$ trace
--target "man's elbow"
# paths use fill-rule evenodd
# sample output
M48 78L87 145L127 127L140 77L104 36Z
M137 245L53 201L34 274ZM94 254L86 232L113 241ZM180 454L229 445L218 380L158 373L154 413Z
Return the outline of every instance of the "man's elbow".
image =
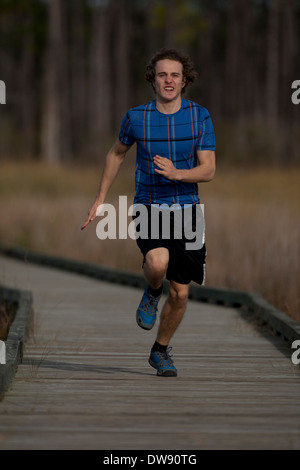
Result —
M212 180L213 180L214 176L215 176L216 168L215 162L211 163L213 164L210 164L207 170L207 173L205 181L208 182Z
M215 151L209 150L205 151L202 151L198 154L200 167L202 164L202 170L201 181L205 182L209 182L210 181L214 178L216 169L216 160Z
M215 166L211 169L210 174L209 181L213 180L216 172L216 168Z

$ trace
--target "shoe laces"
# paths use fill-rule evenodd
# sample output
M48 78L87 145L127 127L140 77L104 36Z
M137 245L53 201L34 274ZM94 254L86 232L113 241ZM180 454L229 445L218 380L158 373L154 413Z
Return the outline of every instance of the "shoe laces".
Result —
M157 308L158 298L154 297L150 294L148 294L148 298L147 299L142 305L143 310L146 310L148 306L156 308L155 309L155 313L157 310Z
M165 363L167 363L169 365L173 365L172 355L170 355L170 353L172 349L172 347L168 347L165 352L157 352L157 353L160 357L162 362Z

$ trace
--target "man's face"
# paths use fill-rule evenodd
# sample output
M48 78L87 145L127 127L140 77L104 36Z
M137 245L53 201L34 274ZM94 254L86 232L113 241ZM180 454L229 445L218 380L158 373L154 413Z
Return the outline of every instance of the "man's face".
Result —
M170 102L176 99L181 96L182 90L185 84L185 80L183 76L183 67L180 62L168 59L164 59L156 62L156 72L155 76L154 87L156 94L157 98L161 101L166 102Z

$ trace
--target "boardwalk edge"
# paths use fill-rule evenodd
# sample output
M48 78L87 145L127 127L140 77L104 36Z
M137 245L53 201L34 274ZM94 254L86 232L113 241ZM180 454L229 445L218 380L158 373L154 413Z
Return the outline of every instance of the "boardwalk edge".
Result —
M30 332L29 333L33 312L33 297L30 291L11 288L0 284L0 303L5 302L9 305L16 304L16 312L12 323L9 329L9 333L5 342L6 352L6 364L0 364L0 401L2 398L11 385L15 374L17 370L19 363L22 362L25 344Z
M238 309L253 315L257 320L259 324L267 326L270 332L279 336L284 340L291 343L295 340L300 339L300 323L299 323L267 302L260 294L229 289L216 288L212 287L191 285L189 296L192 300L226 306ZM0 254L33 263L64 270L78 274L88 276L97 279L118 284L141 288L145 288L145 280L143 275L115 269L99 265L81 262L64 258L47 255L31 251L16 247L12 248L6 248L0 247ZM166 280L164 284L165 292L169 288Z

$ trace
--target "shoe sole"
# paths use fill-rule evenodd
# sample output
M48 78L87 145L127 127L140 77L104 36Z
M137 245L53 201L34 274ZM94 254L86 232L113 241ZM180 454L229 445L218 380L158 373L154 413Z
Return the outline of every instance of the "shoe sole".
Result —
M175 377L177 376L177 372L178 371L169 369L170 370L166 370L160 373L157 371L157 375L159 376L168 377ZM157 369L157 365L153 362L152 362L150 358L149 358L148 362L153 368L157 370Z
M138 314L138 312L136 316L136 321L139 327L145 330L149 330L148 331L152 329L155 323L156 319L154 321L151 325L146 324L143 322L142 321Z

